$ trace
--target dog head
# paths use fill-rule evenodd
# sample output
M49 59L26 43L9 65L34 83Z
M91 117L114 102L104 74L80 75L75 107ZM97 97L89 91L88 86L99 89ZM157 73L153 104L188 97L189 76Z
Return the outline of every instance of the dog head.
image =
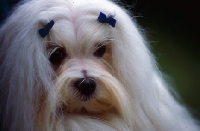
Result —
M1 53L0 57L2 78L1 79L1 97L2 111L4 115L5 121L11 121L10 129L28 130L33 127L34 123L49 123L54 115L58 117L69 114L85 114L96 117L100 114L102 119L106 119L108 114L112 114L124 120L131 128L134 111L137 106L132 106L139 104L146 91L151 95L151 89L146 87L152 83L152 72L154 69L151 55L140 32L124 10L119 8L118 6L106 0L89 0L85 1L79 0L74 0L70 1L64 0L41 0L39 1L31 1L20 6L14 12L1 28L0 36L1 46ZM107 17L111 17L117 21L115 27L107 22L103 23L97 20L102 11ZM47 34L42 38L37 30L44 29L52 19L54 24ZM11 116L12 120L7 117ZM28 123L27 127L24 123Z

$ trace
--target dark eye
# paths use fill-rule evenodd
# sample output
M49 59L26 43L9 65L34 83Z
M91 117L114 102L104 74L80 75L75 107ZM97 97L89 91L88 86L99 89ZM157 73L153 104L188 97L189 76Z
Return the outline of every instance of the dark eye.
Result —
M104 54L106 50L106 46L104 45L98 45L96 51L94 52L94 56L97 57L102 57Z
M60 65L65 58L66 58L66 54L64 49L62 48L57 48L57 50L56 48L54 52L53 50L53 52L50 56L49 61L54 65Z

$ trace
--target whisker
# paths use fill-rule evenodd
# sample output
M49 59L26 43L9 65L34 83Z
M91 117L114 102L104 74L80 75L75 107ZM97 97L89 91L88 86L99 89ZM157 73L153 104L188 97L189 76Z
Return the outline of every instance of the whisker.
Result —
M103 59L99 59L104 63L110 68L113 73L114 75L115 73L115 72L111 65L105 60Z
M87 79L85 78L77 85L79 86Z
M105 38L99 41L97 45L96 45L94 49L97 50L97 49L103 47L101 46L105 46L112 43L111 41L115 40L110 38L105 37Z
M95 81L97 81L93 78L89 77L88 79Z

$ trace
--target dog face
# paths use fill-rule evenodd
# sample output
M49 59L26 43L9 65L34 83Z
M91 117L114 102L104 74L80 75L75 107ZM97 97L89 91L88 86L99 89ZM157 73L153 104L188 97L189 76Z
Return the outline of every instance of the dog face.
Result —
M70 113L76 112L80 113L80 112L84 111L96 113L102 112L106 112L112 109L116 102L116 97L113 93L112 88L116 88L116 83L113 83L113 79L117 80L112 74L114 73L112 68L111 61L111 45L113 41L110 39L106 39L105 41L97 42L96 41L89 43L85 43L88 41L84 41L84 43L80 43L76 44L78 46L72 46L75 44L65 44L61 46L50 45L50 49L48 49L49 53L49 60L53 69L54 69L56 76L54 79L55 84L55 88L58 98L58 105L63 109L67 109L67 112L72 112ZM85 44L88 44L88 48L86 48Z
M93 26L85 28L83 24L73 25L79 29L76 34L73 30L69 30L68 33L73 35L66 40L65 35L61 34L57 35L57 32L61 32L59 27L54 26L51 31L49 35L49 39L46 44L47 58L49 61L51 66L55 73L53 80L55 86L56 106L56 111L58 115L69 114L67 113L76 114L88 114L89 116L96 117L101 115L100 119L107 119L107 114L114 114L119 117L124 116L126 111L126 114L130 114L130 101L129 96L125 88L120 81L115 71L115 67L113 61L113 51L114 47L117 43L115 37L116 37L113 33L114 29L108 25L103 25L95 20L97 19L91 19L91 25L93 21ZM79 33L81 32L89 32L87 33ZM96 30L100 30L97 33ZM92 39L91 36L95 36Z

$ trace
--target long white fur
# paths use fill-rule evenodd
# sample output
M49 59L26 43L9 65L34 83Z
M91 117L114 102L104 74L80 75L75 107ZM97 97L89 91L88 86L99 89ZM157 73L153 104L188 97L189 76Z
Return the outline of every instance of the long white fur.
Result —
M31 0L16 8L12 14L0 28L0 98L2 121L2 130L15 131L13 130L24 131L63 131L67 130L80 131L84 130L86 131L101 130L109 131L113 130L124 131L199 131L200 129L196 122L190 115L186 109L175 100L168 90L168 86L164 82L161 74L157 68L155 60L149 49L147 44L136 24L125 10L121 8L114 3L107 0ZM97 90L93 100L84 102L77 100L70 87L70 83L76 78L80 78L84 75L80 71L84 69L88 71L88 75L94 77L98 80ZM59 76L57 76L48 60L48 54L46 50L47 43L51 43L63 46L71 56L63 66ZM91 57L92 50L97 42L104 42L108 40L112 50L111 61L97 60ZM97 22L97 18L100 12L107 14L116 14L114 18L118 21L113 29L110 25ZM55 24L46 38L40 37L37 30L46 24L51 20L55 20ZM63 105L64 103L70 110L66 112L58 114L57 109ZM81 108L85 108L87 113L81 113ZM106 106L101 105L98 100L102 101ZM108 67L110 69L105 68L105 62ZM49 37L51 41L47 41Z

